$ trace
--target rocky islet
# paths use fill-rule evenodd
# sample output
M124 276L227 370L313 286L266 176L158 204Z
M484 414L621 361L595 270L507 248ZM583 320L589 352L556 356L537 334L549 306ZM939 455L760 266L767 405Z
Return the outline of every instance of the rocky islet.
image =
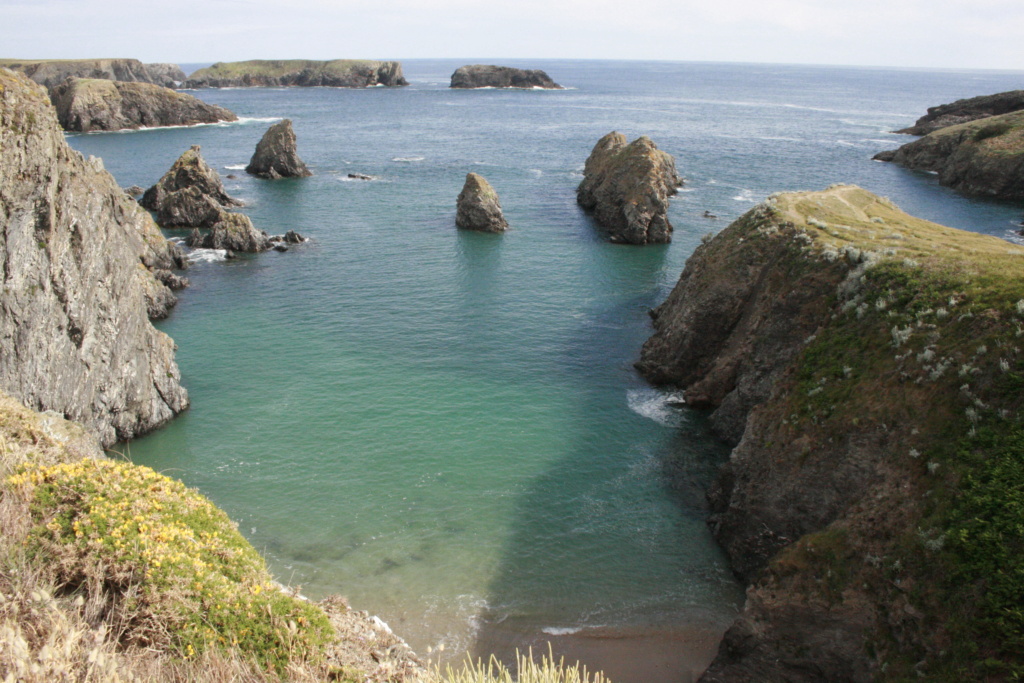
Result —
M497 193L486 179L475 173L468 173L464 185L457 199L456 226L462 229L496 233L504 232L509 227L503 213Z
M251 159L245 170L249 174L266 179L293 178L310 177L312 173L298 155L296 138L291 119L285 119L272 125L265 133L259 142Z
M499 88L538 89L563 89L556 83L543 70L529 70L503 66L477 64L459 67L452 75L450 79L450 87L456 89Z

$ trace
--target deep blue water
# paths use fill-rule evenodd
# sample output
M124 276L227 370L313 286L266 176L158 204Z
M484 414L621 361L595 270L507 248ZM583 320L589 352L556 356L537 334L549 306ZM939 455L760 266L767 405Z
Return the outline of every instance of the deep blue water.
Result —
M158 325L179 343L178 358L194 407L165 428L130 445L130 456L196 486L230 514L282 578L315 598L335 591L384 618L422 654L443 644L446 653L481 652L497 642L531 643L559 633L721 633L743 598L705 527L702 488L727 453L708 436L701 416L670 408L663 393L648 388L631 368L650 329L646 311L664 299L702 235L723 227L772 192L853 183L890 198L909 213L957 227L1008 237L1023 214L1020 205L966 199L938 186L934 176L871 161L872 154L910 140L887 132L910 124L931 105L1020 87L1024 73L642 62L505 62L548 71L564 91L451 91L445 86L460 61L404 61L407 89L210 89L193 93L244 117L234 124L69 137L74 148L100 157L122 185L150 185L193 143L222 175L256 225L272 234L294 229L314 240L287 253L196 264L175 313ZM574 202L583 163L597 139L612 130L648 136L673 156L687 184L671 205L672 245L639 248L610 245ZM312 178L271 182L248 178L241 169L267 126L279 117L291 117ZM496 189L513 230L503 235L466 234L454 229L455 199L469 170L483 174ZM375 181L350 181L350 171L377 176ZM689 475L670 483L665 465Z

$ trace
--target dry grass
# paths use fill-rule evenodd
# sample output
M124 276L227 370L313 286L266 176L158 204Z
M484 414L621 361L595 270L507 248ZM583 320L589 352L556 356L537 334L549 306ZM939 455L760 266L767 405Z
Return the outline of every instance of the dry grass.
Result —
M475 661L469 660L461 668L453 669L450 665L442 672L438 669L433 674L433 683L612 683L599 672L592 674L578 663L567 665L562 658L556 660L549 646L549 652L538 660L534 658L532 650L526 654L518 653L517 664L514 672L503 665L493 655L486 665L480 660Z

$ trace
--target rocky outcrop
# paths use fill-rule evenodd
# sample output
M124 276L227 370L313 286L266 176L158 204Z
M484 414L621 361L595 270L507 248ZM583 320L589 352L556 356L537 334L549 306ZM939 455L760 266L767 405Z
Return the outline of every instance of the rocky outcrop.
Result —
M584 177L577 190L577 201L585 209L593 212L598 223L608 231L611 241L638 245L670 242L673 229L667 217L668 197L677 193L682 182L677 174L673 157L659 150L649 138L642 136L628 145L625 135L613 131L598 141L585 164Z
M237 120L237 116L227 109L206 103L188 94L176 92L160 85L93 79L70 78L51 89L51 100L57 110L59 122L65 130L77 132L106 131L162 126L179 126Z
M148 317L174 300L168 288L156 280L150 269L169 268L181 263L181 254L164 239L148 214L119 188L97 159L86 160L67 146L45 91L12 71L0 69L0 204L0 260L4 291L0 317L0 387L34 409L55 411L88 427L108 446L118 439L130 439L156 427L187 407L188 401L174 358L174 341L152 327Z
M403 86L409 83L403 78L401 62L392 61L348 60L317 61L313 60L252 60L241 62L220 62L191 74L183 86L188 88L274 86L320 86L358 88L376 86Z
M130 82L154 83L171 87L167 81L167 76L185 76L175 65L159 64L146 65L135 59L93 59L71 60L24 60L4 59L0 61L0 66L22 72L32 80L50 89L55 87L70 77Z
M911 169L937 172L940 184L970 196L984 196L1007 199L1024 199L1024 110L998 116L993 116L937 130L896 150L878 153L874 158L880 161L891 161Z
M143 66L152 83L170 88L175 88L180 86L188 78L184 72L177 64L165 63L150 63Z
M458 68L451 76L450 87L463 89L488 88L561 89L561 86L556 83L542 70L527 70L502 66L484 65L467 65Z
M458 228L478 231L499 233L508 229L508 224L504 217L497 193L485 178L475 173L468 173L466 178L464 186L457 199L457 205L456 224Z
M1005 379L1021 362L1012 346L1024 308L1019 291L1003 284L1024 274L1024 249L995 238L950 229L905 215L889 202L853 186L837 186L823 192L776 195L697 248L669 298L653 312L655 333L645 344L637 366L651 381L682 387L688 404L710 409L713 422L735 447L710 493L712 530L738 573L749 584L746 603L702 681L866 681L880 679L981 680L986 666L1020 666L1019 650L983 635L1018 599L1005 580L1024 561L979 559L992 549L981 539L1007 539L1001 511L1024 476L1004 472L996 434L1018 433L1024 419L1019 394ZM967 653L980 641L989 660L984 666Z
M312 174L297 154L296 137L290 119L284 119L270 127L259 142L245 171L250 174L267 179L310 177Z
M1016 90L996 94L958 100L951 103L928 108L927 113L916 121L915 125L895 132L901 134L926 135L938 129L1024 109L1024 90Z
M245 215L233 212L223 212L218 222L213 225L209 233L202 235L196 228L190 235L187 241L189 246L213 249L223 249L233 252L257 253L266 250L271 247L271 242L266 233L255 229L250 219Z
M228 195L218 174L204 161L199 145L194 145L183 153L164 176L144 193L140 203L143 207L157 213L157 222L164 227L211 227L220 220L227 207L239 206L243 203Z

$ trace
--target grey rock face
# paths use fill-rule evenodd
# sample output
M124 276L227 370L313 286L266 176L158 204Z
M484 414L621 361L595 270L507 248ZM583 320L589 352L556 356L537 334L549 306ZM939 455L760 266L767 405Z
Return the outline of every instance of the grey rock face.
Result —
M916 121L915 125L894 132L904 134L925 135L941 128L952 126L992 116L1000 115L1024 109L1024 90L1017 90L958 100L951 103L928 108L928 113Z
M456 224L458 228L488 232L502 232L508 229L508 224L503 215L498 196L486 179L476 173L468 173L466 178L464 186L457 199Z
M624 135L613 131L600 139L586 161L583 180L577 188L577 201L585 210L592 211L598 223L608 231L611 241L639 245L670 242L673 229L667 217L668 197L677 193L682 182L677 174L673 156L659 150L649 138L642 136L628 145Z
M553 89L562 89L543 70L527 70L501 66L487 65L467 65L459 68L451 75L450 87L466 89L490 87L495 88L519 88L530 89L534 88Z
M176 126L237 120L237 116L227 109L206 103L188 94L176 92L163 86L147 83L117 82L109 80L70 78L51 89L51 100L57 110L60 123L65 130L83 132L98 130L117 130L161 126Z
M145 65L135 59L94 59L72 60L0 60L0 66L22 72L32 80L51 90L69 77L130 82L140 82L147 83L154 82Z
M257 145L255 152L245 170L250 174L267 179L306 177L313 175L297 154L296 137L290 119L284 119L270 127Z
M194 245L212 249L224 249L236 252L258 253L271 247L270 241L266 233L255 229L250 219L245 215L233 212L224 212L219 220L212 228L210 232L201 238L201 242ZM194 232L190 240L190 244L196 240Z
M144 65L145 70L149 77L151 82L169 88L175 88L180 86L188 77L177 64L165 63L149 63Z
M173 266L182 256L166 242L151 219L117 185L98 160L86 160L67 146L45 91L10 71L0 68L0 203L0 269L4 278L3 305L0 309L0 386L35 410L54 410L89 427L105 445L139 435L158 426L189 406L175 361L173 340L150 325L149 313L165 310L174 296L148 269Z
M181 155L159 182L147 189L140 202L143 207L156 212L159 224L169 227L210 227L220 220L226 207L238 206L242 203L228 195L218 174L203 160L199 145L195 145Z
M310 87L339 87L358 88L376 86L404 86L408 84L403 75L401 63L393 61L355 60L253 60L242 62L218 63L193 73L183 85L188 88L227 87L274 87L287 86Z

